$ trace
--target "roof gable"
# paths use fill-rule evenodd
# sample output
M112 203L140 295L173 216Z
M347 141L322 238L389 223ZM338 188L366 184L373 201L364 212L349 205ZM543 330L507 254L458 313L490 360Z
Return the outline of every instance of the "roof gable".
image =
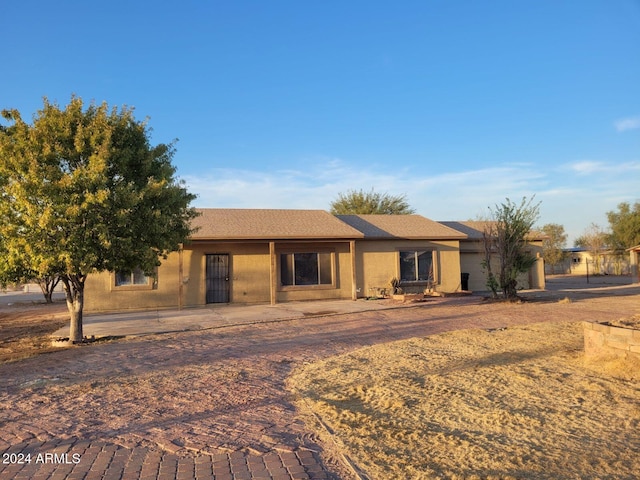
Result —
M362 233L339 220L327 212L322 210L251 209L218 209L207 208L196 210L200 215L192 220L192 227L197 230L190 236L192 240L293 239L355 239L364 237Z
M364 234L365 239L391 239L395 238L414 239L462 239L467 238L465 234L448 227L442 224L418 215L395 215L373 214L371 215L337 215L337 218Z

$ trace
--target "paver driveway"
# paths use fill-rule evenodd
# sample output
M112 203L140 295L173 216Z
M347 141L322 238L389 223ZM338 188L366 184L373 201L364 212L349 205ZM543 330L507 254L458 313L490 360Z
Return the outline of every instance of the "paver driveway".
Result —
M571 303L561 304L552 299L514 305L488 304L478 297L438 299L416 307L304 318L210 330L140 337L113 343L80 347L0 366L0 450L6 463L0 464L0 478L82 479L193 478L239 479L252 478L349 478L352 474L329 445L321 445L309 426L304 424L294 406L294 395L286 390L285 381L292 368L300 364L373 344L465 328L492 328L542 321L591 320L612 320L628 312L636 313L639 307L637 287L616 297L584 295ZM31 454L31 463L18 463L21 455Z

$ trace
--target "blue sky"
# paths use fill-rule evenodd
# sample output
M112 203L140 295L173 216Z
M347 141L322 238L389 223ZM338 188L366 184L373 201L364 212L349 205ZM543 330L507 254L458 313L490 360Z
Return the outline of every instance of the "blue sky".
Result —
M467 220L486 213L489 206L535 194L541 205L540 223L563 223L572 240L593 222L607 226L605 213L623 201L640 201L640 6L639 0L507 1L232 1L135 2L39 1L1 2L0 7L3 47L0 108L18 108L27 118L42 106L42 96L66 105L73 93L87 100L134 107L138 119L149 117L153 143L166 143L179 138L175 160L179 175L199 197L196 206L254 208L326 208L339 192L360 188L405 195L417 212L435 220Z

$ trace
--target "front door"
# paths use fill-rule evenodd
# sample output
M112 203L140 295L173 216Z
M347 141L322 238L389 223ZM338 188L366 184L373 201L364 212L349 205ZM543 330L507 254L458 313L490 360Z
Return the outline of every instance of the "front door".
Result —
M229 254L206 254L206 303L229 303Z

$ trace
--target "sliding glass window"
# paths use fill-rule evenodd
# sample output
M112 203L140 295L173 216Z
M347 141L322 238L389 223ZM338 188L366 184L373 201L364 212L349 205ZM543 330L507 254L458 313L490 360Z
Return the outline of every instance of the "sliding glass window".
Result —
M330 285L333 283L332 262L332 254L328 252L327 253L310 252L306 253L288 253L280 255L281 284L284 286L299 286Z
M401 281L426 281L433 282L434 277L433 272L433 251L400 251L400 267Z

